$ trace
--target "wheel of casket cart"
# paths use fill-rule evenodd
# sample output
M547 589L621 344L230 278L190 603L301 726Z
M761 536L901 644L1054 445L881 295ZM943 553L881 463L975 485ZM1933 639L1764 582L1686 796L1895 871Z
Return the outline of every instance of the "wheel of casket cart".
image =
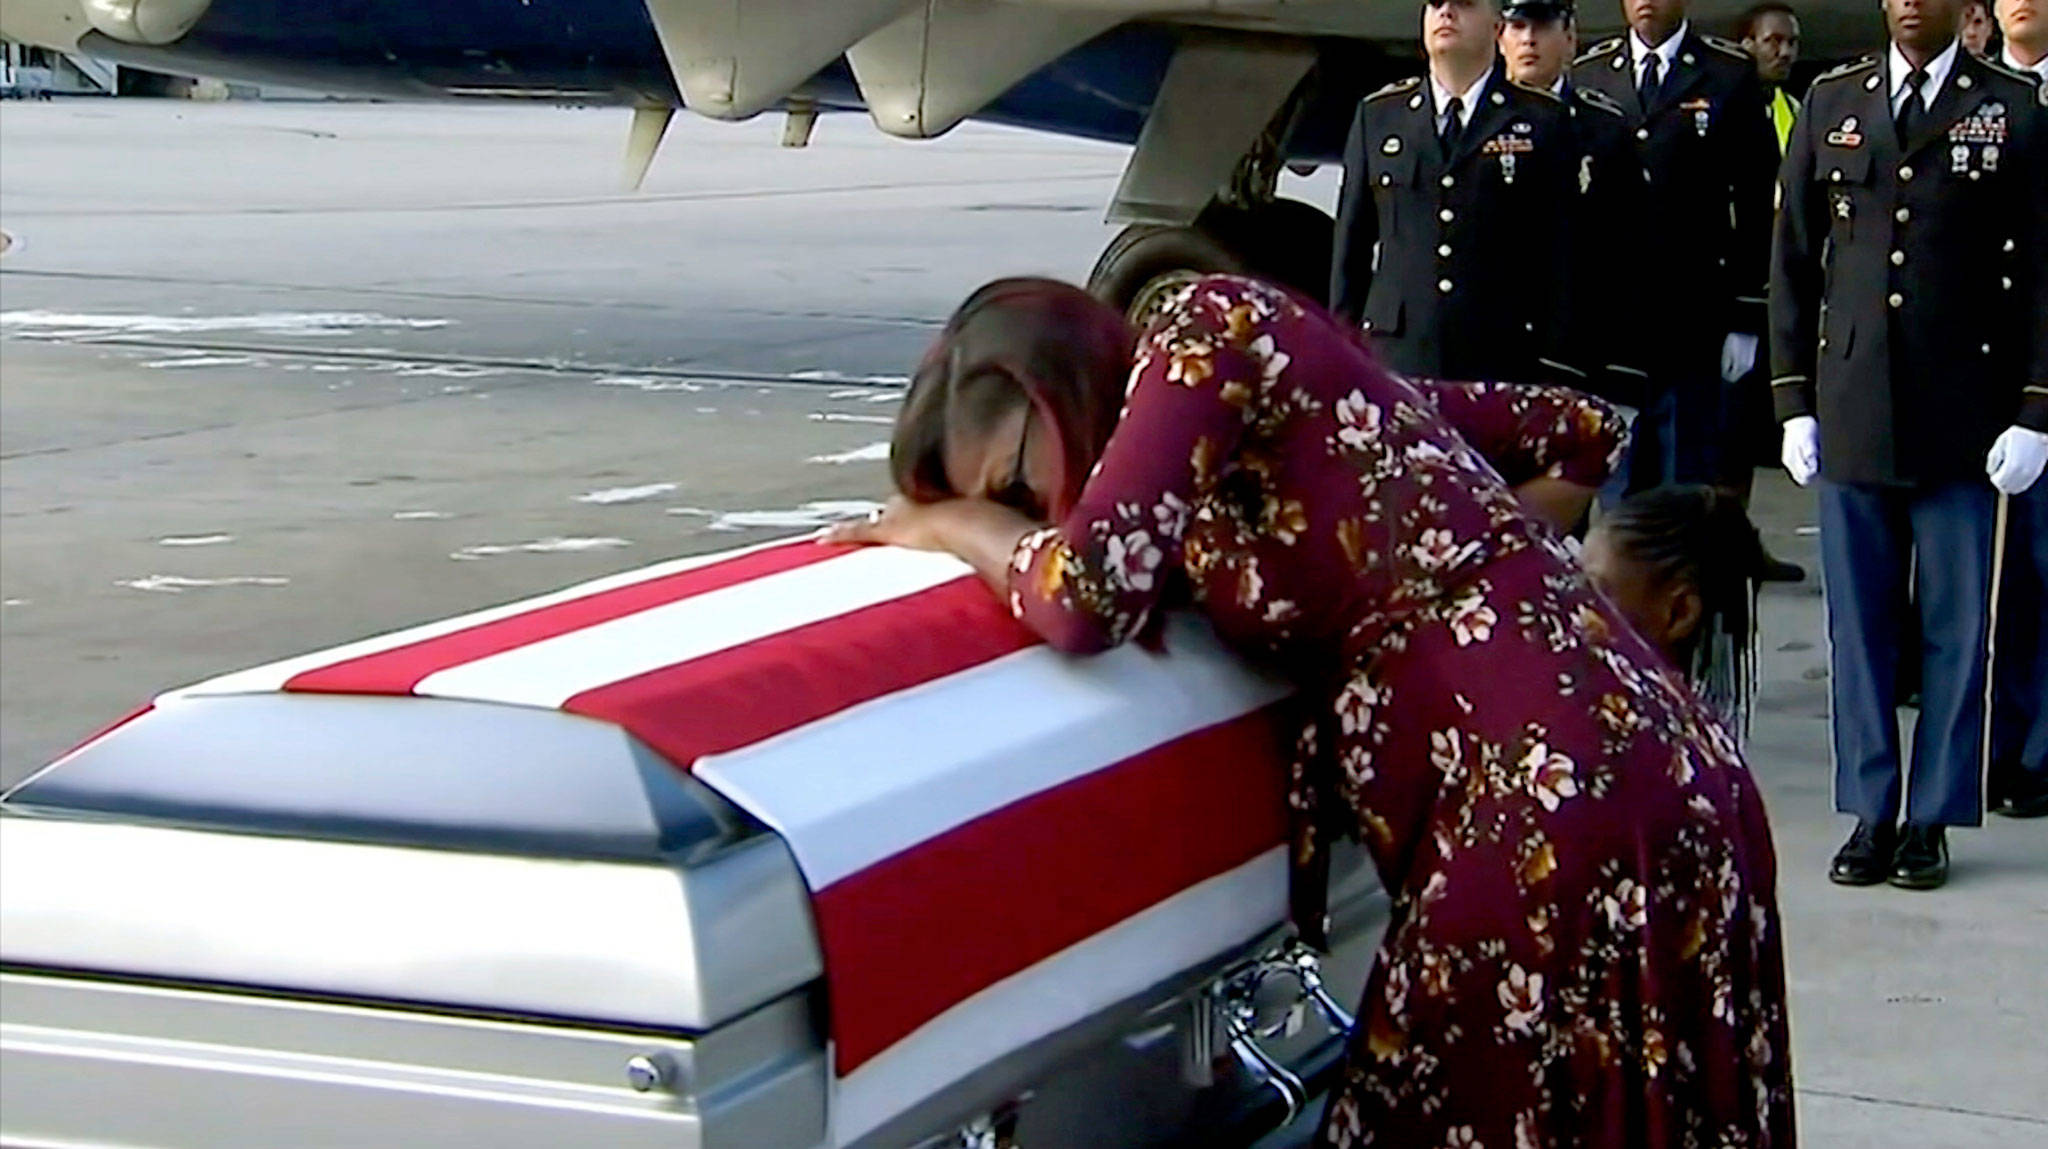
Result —
M1323 300L1328 293L1335 225L1331 216L1307 202L1283 198L1247 207L1217 204L1204 211L1196 226L1236 254L1248 272L1298 290L1312 299Z
M1248 268L1231 250L1198 227L1135 224L1125 228L1106 248L1089 276L1088 290L1100 299L1123 310L1139 326L1180 287L1208 273L1243 273Z

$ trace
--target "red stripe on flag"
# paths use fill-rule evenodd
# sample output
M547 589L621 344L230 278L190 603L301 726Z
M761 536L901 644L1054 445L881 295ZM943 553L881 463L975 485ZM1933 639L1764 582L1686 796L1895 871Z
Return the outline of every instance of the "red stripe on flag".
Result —
M838 1074L846 1075L959 1002L1197 884L1234 869L1286 840L1285 771L1275 722L1263 711L1195 733L977 819L847 877L814 895L814 902L826 963Z
M440 671L636 613L845 554L850 548L823 545L803 539L688 570L599 592L302 672L288 680L283 689L294 692L408 694L425 678Z
M1008 616L979 578L970 576L587 691L564 702L563 710L621 726L686 771L703 756L748 746L865 702L956 673L1037 644L1037 636Z

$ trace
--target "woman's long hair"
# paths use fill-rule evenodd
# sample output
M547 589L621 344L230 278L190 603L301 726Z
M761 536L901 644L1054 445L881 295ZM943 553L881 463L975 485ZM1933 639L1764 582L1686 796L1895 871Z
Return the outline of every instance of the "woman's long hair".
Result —
M1600 527L1622 552L1643 565L1658 586L1679 582L1694 587L1703 605L1699 625L1677 645L1678 662L1696 691L1744 737L1748 732L1756 683L1757 593L1766 557L1758 531L1735 495L1708 485L1676 485L1652 489L1628 498L1601 519Z
M957 436L985 435L1019 400L1030 402L1055 440L1062 471L1055 477L1055 496L1045 510L1055 522L1071 508L1120 417L1135 339L1122 314L1072 285L1038 277L995 280L971 294L951 316L914 375L891 442L891 472L896 488L914 501L929 502L957 496L945 471L946 444Z

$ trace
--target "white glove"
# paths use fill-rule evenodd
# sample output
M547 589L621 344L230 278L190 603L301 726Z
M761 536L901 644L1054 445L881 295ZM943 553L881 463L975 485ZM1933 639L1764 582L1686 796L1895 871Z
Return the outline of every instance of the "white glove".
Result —
M2029 490L2048 466L2048 433L2013 425L2002 433L1994 443L1987 457L1986 470L1993 486L2005 495L2017 496Z
M1782 464L1795 482L1802 487L1809 485L1819 472L1820 464L1817 420L1811 416L1797 416L1784 423L1781 453Z
M1736 333L1730 333L1725 337L1721 354L1721 374L1725 382L1735 383L1748 374L1755 364L1759 343L1758 336Z

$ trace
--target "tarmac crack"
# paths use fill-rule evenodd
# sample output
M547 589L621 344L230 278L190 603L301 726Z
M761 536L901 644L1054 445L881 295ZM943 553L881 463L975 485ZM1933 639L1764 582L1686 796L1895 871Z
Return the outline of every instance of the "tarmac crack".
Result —
M747 189L506 201L486 201L444 204L257 207L234 209L172 208L125 209L119 213L124 218L263 217L398 214L430 214L602 207L617 207L775 199L880 192L1015 186L1016 178L983 178L916 182L879 182L795 188ZM1035 183L1099 182L1119 177L1120 171L1108 171L1032 177ZM18 213L22 218L104 217L103 208L81 210L25 210Z
M1800 1094L1917 1111L1943 1113L2030 1125L2048 1127L2048 1117L1992 1111L1924 1102L1909 1101L1835 1090L1819 1089L1801 1086L1795 1090Z
M454 355L444 353L322 348L255 342L200 340L167 340L124 335L60 340L36 340L42 346L115 346L337 362L487 368L520 373L578 376L629 376L697 383L813 389L820 388L874 387L879 390L901 387L901 382L832 373L762 372L681 366L651 366L518 357ZM809 337L778 343L753 343L749 347L779 349L844 339L836 337Z
M375 284L340 286L132 274L35 269L0 268L0 278L13 277L127 283L326 295L371 296L434 302L473 302L612 311L623 310L657 312L667 308L667 304L600 299L563 299L497 295L487 293L406 289ZM931 328L942 326L942 318L836 311L820 309L724 308L719 312L732 315L805 320L830 320Z

